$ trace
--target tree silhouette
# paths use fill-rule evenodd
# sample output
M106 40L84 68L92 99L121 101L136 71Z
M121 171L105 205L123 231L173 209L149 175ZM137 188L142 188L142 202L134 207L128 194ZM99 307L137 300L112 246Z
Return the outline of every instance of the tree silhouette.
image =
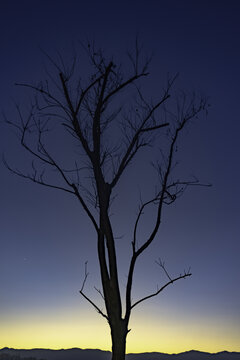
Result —
M129 331L128 326L132 310L142 302L157 295L170 285L191 275L190 270L175 277L170 276L163 263L159 260L158 264L167 276L167 282L155 292L132 303L132 289L134 269L138 259L152 243L156 237L160 226L164 205L171 205L191 185L201 185L197 179L174 179L173 172L175 165L174 158L179 137L186 125L206 109L206 100L195 95L188 97L182 91L174 101L170 97L177 77L169 78L157 101L149 100L142 89L145 80L149 75L148 71L150 59L143 56L137 40L135 50L128 54L128 65L119 64L115 60L107 58L102 50L97 49L93 43L83 48L89 60L87 74L85 67L81 68L75 55L70 67L66 65L61 56L55 61L47 55L56 73L48 73L48 79L36 85L21 83L16 85L27 88L35 93L28 114L24 114L17 105L18 116L15 122L6 118L6 122L17 129L21 144L32 159L29 170L23 171L11 166L4 158L4 163L11 172L41 185L66 192L76 197L95 229L97 242L97 249L102 286L101 294L105 303L105 311L86 295L84 288L88 273L86 264L84 281L80 293L107 321L110 327L112 343L112 360L121 360L125 359L126 338ZM128 271L125 296L120 291L115 243L115 231L109 212L115 191L123 175L138 156L142 157L149 145L156 146L154 139L158 139L158 146L163 145L160 153L162 161L154 164L158 174L158 183L153 185L152 197L144 200L140 199L131 244L131 258ZM138 241L140 224L144 217L144 210L154 206L155 218L152 228L144 240ZM63 144L60 150L56 149L59 143Z

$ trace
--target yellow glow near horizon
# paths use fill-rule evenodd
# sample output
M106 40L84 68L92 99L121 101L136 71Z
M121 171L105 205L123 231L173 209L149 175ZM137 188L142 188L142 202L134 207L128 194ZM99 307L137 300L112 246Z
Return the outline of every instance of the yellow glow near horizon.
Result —
M2 319L0 327L0 347L29 348L50 348L54 349L78 347L81 348L98 348L104 350L111 350L110 332L107 323L93 312L89 312L79 315L73 314L73 311L51 313L35 315L29 314L14 316L10 319ZM239 327L224 324L220 325L217 320L212 320L199 318L196 323L196 319L187 318L183 321L176 321L172 318L159 318L145 312L144 314L135 316L130 325L131 331L128 336L127 343L127 352L149 352L156 351L168 353L177 353L193 349L202 351L215 352L226 350L231 351L240 351L240 346L239 342L240 332Z
M151 319L151 321L145 322L143 320L137 319L134 325L134 333L129 335L128 341L129 345L127 348L128 352L148 352L157 351L167 353L178 353L194 349L195 350L210 352L217 352L225 350L232 351L240 351L240 346L239 341L240 331L237 332L235 328L224 329L224 325L220 328L216 322L211 324L206 320L205 325L203 322L195 323L188 318L184 322L176 324L171 320L169 321L165 319L161 322L161 319Z
M74 311L64 310L61 311L57 310L52 312L46 311L39 312L38 315L29 313L16 316L9 319L5 319L5 323L1 320L0 331L0 347L5 346L19 348L50 348L54 349L75 347L88 348L100 348L106 350L110 349L110 341L108 325L93 312L89 313L84 313L79 316L78 312L74 315ZM95 339L93 335L95 333L99 335Z

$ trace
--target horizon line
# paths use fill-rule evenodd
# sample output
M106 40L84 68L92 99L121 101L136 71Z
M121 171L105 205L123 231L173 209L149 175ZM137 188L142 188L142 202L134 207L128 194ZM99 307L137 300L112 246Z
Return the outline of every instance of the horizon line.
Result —
M152 351L134 352L130 352L126 353L126 355L135 354L151 354L156 353L160 354L173 355L177 355L185 353L194 352L205 353L210 354L229 353L240 353L239 351L233 351L225 350L214 352L204 351L192 349L190 350L189 350L178 352L169 353L157 351ZM29 348L15 348L6 346L2 348L0 348L0 352L1 351L5 349L14 350L41 350L60 351L64 351L76 349L79 350L90 350L95 351L110 352L111 354L111 350L106 350L95 348L82 348L78 347L64 348L43 348L39 347Z

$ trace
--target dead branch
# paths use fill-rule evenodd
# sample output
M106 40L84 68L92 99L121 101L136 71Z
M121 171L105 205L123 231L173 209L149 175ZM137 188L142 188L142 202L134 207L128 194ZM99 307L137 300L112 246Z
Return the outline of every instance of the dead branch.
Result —
M169 280L168 282L155 292L149 295L144 297L137 301L132 305L131 304L131 309L143 302L151 298L156 296L160 293L167 287L177 281L181 279L185 279L187 277L191 276L190 269L182 275L181 273L178 277L172 278L171 278L168 272L165 267L164 263L159 259L160 260L155 262L163 269L163 270Z
M109 319L107 315L103 313L101 309L87 296L85 295L83 291L84 289L85 283L86 285L87 278L89 274L87 270L87 262L85 262L85 274L82 286L80 290L79 291L80 294L92 305L95 309L100 314L109 322Z

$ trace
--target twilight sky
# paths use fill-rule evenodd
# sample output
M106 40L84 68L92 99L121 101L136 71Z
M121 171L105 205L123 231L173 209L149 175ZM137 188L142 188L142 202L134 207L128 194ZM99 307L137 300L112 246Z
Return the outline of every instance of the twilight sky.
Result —
M44 1L21 1L1 1L0 10L1 57L0 108L11 118L16 116L14 101L24 107L28 104L29 94L14 86L14 82L36 82L44 78L42 48L53 57L57 50L68 56L71 48L87 38L93 39L109 53L119 56L132 46L137 33L147 52L153 51L154 55L150 68L151 76L148 84L150 95L162 89L167 74L181 73L177 87L191 91L196 90L209 96L211 105L208 117L195 122L184 135L180 144L180 167L186 176L194 174L204 182L211 182L214 187L191 189L171 207L165 208L162 227L155 243L138 263L133 292L134 300L153 291L166 280L154 262L160 257L164 259L170 274L177 275L191 265L193 276L170 287L158 297L141 305L133 313L127 347L128 352L158 351L171 353L193 349L213 352L225 350L240 351L240 260L239 221L240 217L239 184L239 144L240 122L239 118L240 48L240 1L180 1L134 1ZM93 286L100 287L94 232L76 200L63 193L38 186L10 174L1 163L0 192L0 347L30 348L35 347L64 348L74 347L110 349L110 338L107 324L78 294L84 275L84 262L88 260L90 274L86 287L87 293L101 305L101 299ZM133 168L118 188L119 205L114 214L114 220L119 254L120 282L124 291L130 247L131 224L136 212L136 187L149 185L151 172L145 171L143 177L137 177ZM16 167L24 163L24 153L17 144L13 132L0 123L0 149ZM150 216L143 226L149 227Z

